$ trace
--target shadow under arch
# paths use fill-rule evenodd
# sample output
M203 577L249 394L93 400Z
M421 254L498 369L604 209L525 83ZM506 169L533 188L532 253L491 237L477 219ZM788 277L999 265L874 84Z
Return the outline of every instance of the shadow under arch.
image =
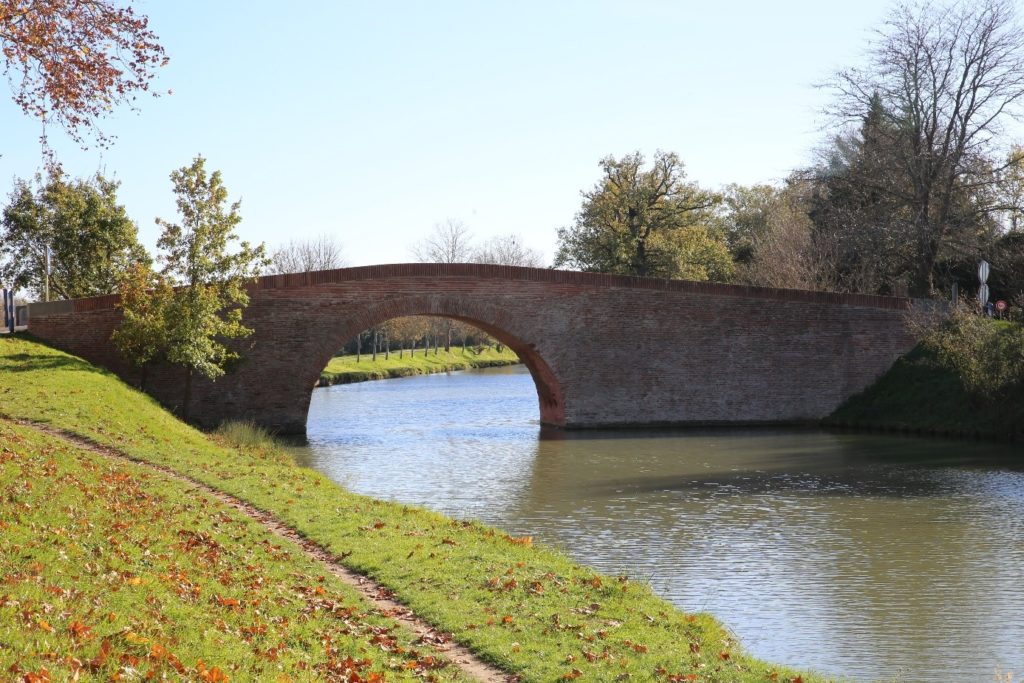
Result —
M321 372L336 351L358 334L392 319L410 316L428 316L449 318L467 323L482 330L513 350L528 369L533 379L538 396L541 425L565 427L565 410L562 387L557 375L536 349L535 344L508 330L513 326L501 309L490 304L468 301L450 297L422 296L397 298L355 310L324 333L319 356L311 361L313 370L304 380L307 386L315 386Z

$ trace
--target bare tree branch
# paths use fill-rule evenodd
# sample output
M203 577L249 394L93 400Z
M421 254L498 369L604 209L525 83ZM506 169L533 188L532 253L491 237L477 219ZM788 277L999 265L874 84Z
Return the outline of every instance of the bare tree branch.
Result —
M324 234L312 239L303 241L293 240L275 250L271 257L271 263L268 269L268 274L276 274L310 272L341 268L346 265L341 244L330 235Z
M890 168L898 169L908 195L907 202L916 266L912 278L913 293L926 294L933 289L938 259L962 239L955 233L965 228L962 213L998 212L997 197L975 192L965 208L965 191L997 180L998 137L1007 121L1020 118L1024 91L1024 35L1012 3L1007 0L981 0L975 3L954 2L944 6L929 3L899 4L872 41L867 68L839 71L831 84L837 97L829 112L840 125L862 118L877 102L885 120L876 130L884 137L878 146L891 155ZM873 182L877 188L879 178L864 177L865 189ZM986 173L990 180L978 180Z
M472 258L473 262L492 264L540 268L544 267L544 259L539 251L523 245L519 236L512 234L492 237L474 251Z
M449 218L442 222L435 225L431 234L412 248L412 252L419 262L438 263L466 263L472 260L471 234L467 226L461 220Z

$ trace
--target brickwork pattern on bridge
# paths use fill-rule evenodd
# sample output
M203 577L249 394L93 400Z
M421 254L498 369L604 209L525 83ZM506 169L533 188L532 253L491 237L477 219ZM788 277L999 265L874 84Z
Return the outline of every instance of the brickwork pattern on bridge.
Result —
M910 299L783 290L488 265L405 264L263 277L253 284L245 321L256 333L240 345L245 358L234 371L214 382L196 379L189 413L209 426L227 419L250 419L282 432L303 433L313 385L332 354L359 332L396 316L439 315L465 320L485 330L520 354L537 384L540 420L551 425L570 427L792 423L812 421L828 415L848 397L864 389L915 343L904 324ZM115 297L102 297L32 307L29 323L31 333L136 382L139 375L119 357L108 338L120 319ZM180 368L159 368L149 372L148 390L171 408L178 405L183 397L184 371Z

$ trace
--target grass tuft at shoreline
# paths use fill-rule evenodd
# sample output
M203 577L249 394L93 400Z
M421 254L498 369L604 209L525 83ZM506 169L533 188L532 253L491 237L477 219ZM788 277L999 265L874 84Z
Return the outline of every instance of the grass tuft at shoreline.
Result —
M351 569L373 577L423 619L450 633L484 659L528 681L719 681L754 682L827 680L749 657L722 624L708 614L686 614L655 595L643 581L602 575L560 553L473 521L455 520L424 509L374 499L349 492L313 470L298 467L243 428L210 437L182 423L149 398L90 364L20 335L0 340L0 414L42 423L92 439L145 462L165 466L268 511L307 538L324 547ZM46 486L46 500L61 500L61 485L76 486L66 477L44 482L26 464L46 457L47 444L31 440L3 463L6 486ZM78 564L59 557L60 540L41 533L31 554L49 552L63 590L85 581ZM190 626L205 635L204 617L177 605L178 597L160 592L157 597L184 634ZM43 582L16 582L0 591L16 601L42 599L32 592ZM219 651L221 671L247 666L247 652L226 647ZM0 517L7 525L25 525L30 514L1 498ZM295 657L316 658L305 641L286 641ZM203 519L181 519L172 525L189 533L202 531ZM119 596L143 613L150 609L141 590L134 604L128 591ZM0 647L0 666L12 665L13 650ZM129 562L114 551L96 563ZM160 563L186 561L168 550ZM13 563L31 562L21 555L4 553ZM179 635L176 647L191 646L188 635ZM282 591L295 582L274 579ZM73 637L62 640L73 655ZM292 556L297 572L309 572ZM20 565L3 571L24 572ZM142 523L134 514L128 523Z

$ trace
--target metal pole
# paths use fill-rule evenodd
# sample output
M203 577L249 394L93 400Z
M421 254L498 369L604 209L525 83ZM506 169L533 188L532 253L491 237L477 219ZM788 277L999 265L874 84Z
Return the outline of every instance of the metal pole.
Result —
M49 245L46 246L45 263L45 274L44 297L45 302L49 302L49 282L51 266L51 251Z
M4 325L12 335L14 333L16 324L15 316L14 297L14 291L3 288Z

